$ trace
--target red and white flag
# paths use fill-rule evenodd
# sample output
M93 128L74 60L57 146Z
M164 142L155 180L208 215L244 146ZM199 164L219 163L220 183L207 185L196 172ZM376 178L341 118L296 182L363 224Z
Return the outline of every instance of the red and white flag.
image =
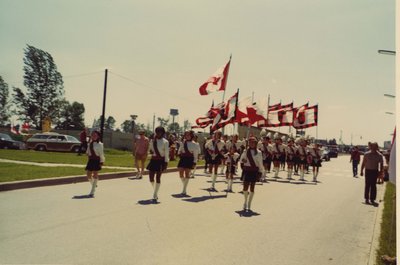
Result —
M273 127L288 126L292 125L293 121L293 103L292 103L284 105L278 104L269 107L268 118L266 122L265 127Z
M19 126L17 126L11 125L10 130L10 132L14 134L19 135L20 133L17 127Z
M248 125L249 120L247 112L247 107L251 105L252 105L252 100L250 96L242 99L238 102L238 106L236 114L236 122L242 125Z
M226 87L229 71L231 59L230 59L227 64L218 69L205 83L201 85L199 89L200 95L207 95L213 92L218 91L224 91Z
M204 117L200 117L196 119L196 123L197 125L191 127L194 128L204 128L213 123L214 118L215 118L220 111L220 109L224 107L225 103L221 103L214 107L214 101L213 101L209 111L206 113Z
M319 125L318 124L318 105L308 107L308 103L296 109L294 113L293 126L294 128L298 129L302 129L311 127Z
M227 125L227 124L234 123L236 119L236 114L238 105L238 101L239 89L227 102L224 107L224 108L220 109L220 111L216 117L214 119L213 123L211 127L211 131L214 131Z
M247 112L249 120L249 123L252 124L262 122L266 120L267 116L268 102L263 98L255 102L247 107Z

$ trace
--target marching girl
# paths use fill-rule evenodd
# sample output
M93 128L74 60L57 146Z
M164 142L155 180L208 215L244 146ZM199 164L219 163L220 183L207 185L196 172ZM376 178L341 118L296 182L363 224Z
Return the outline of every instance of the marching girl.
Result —
M194 134L193 139L193 143L196 144L198 151L199 156L201 152L201 150L200 145L198 141L198 137L197 134ZM191 178L194 178L195 173L197 166L197 162L194 166L194 167L191 171Z
M241 165L243 172L243 187L244 201L243 210L251 211L251 204L254 196L255 190L255 185L260 175L262 175L264 171L262 156L261 152L257 148L257 139L254 137L250 137L248 141L249 145L248 149L243 152L240 159ZM248 191L250 187L250 192Z
M197 162L199 153L198 145L193 142L194 135L194 131L186 131L184 134L184 139L180 146L178 150L178 155L180 158L178 166L179 175L183 185L183 189L181 195L186 195L186 191L190 176L191 169L193 169Z
M96 190L98 179L98 171L100 171L103 164L104 164L105 160L103 144L100 140L100 132L94 130L91 134L91 140L87 149L86 153L88 157L88 161L85 169L87 173L87 177L91 185L91 190L88 196L93 198Z
M274 137L275 143L271 145L272 153L272 159L274 167L275 175L274 177L277 178L279 173L281 161L283 160L284 153L284 149L282 145L282 140L278 133L276 133Z
M221 141L221 137L222 133L219 131L215 131L211 140L208 141L205 146L206 150L207 153L208 151L209 157L209 172L211 176L212 184L210 188L210 190L215 191L215 184L217 176L218 170L218 168L221 163L221 159L223 156L222 151L224 147L225 144Z
M272 159L272 155L271 148L269 144L269 136L263 136L259 143L258 144L258 149L261 150L263 159L264 173L262 177L261 181L264 182L266 178L266 174L269 173L271 167Z
M155 128L155 135L149 145L149 151L151 155L151 159L147 167L146 167L149 171L149 179L154 189L153 197L153 201L157 203L158 197L158 193L160 186L161 182L161 178L162 172L166 170L169 159L169 142L163 137L165 134L165 130L162 126ZM156 178L156 183L154 183L154 178Z
M307 154L308 150L306 142L304 139L300 139L299 142L299 146L297 149L298 159L300 174L300 180L303 181L304 181L305 168L307 163Z
M232 189L234 175L236 171L237 166L240 155L236 150L236 148L231 147L228 153L226 154L225 155L227 169L226 167L227 190L227 192L233 192Z
M313 147L309 149L311 157L311 165L313 169L313 181L316 182L317 182L317 178L319 171L319 167L321 167L321 163L322 159L321 160L322 154L322 150L320 150L319 145L320 144L315 143Z
M281 142L283 150L283 156L282 154L280 164L281 166L281 170L284 171L285 171L286 163L286 138L287 140L286 136L284 136L280 139L282 139L282 142Z
M297 151L295 145L294 147L294 142L293 138L289 138L288 143L288 144L285 149L286 157L286 161L288 169L288 172L287 179L290 180L292 179L293 169L294 164L296 159L296 153Z
M228 152L227 146L228 140L228 135L223 135L222 138L222 142L224 143L224 147L222 149L221 155L222 153L221 162L221 169L220 174L224 174L225 167L226 161L225 154L229 153Z

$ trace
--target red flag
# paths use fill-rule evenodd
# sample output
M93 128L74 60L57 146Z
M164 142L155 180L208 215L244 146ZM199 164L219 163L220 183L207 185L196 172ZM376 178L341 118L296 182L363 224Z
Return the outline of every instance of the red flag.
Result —
M224 108L220 109L220 111L216 117L214 119L213 123L211 127L211 131L214 131L227 125L228 124L235 122L236 118L236 114L238 105L238 99L239 89L227 102L224 107Z
M302 129L311 127L319 125L318 124L318 105L308 107L308 103L296 109L294 114L293 127L297 129Z
M11 125L10 130L11 133L18 135L20 134L19 131L20 130L16 127L20 127L18 126Z
M229 72L230 64L231 59L230 59L227 64L218 69L205 83L201 85L199 89L200 95L207 95L213 92L218 91L224 91L226 87L227 80Z
M214 101L213 101L209 111L206 113L204 117L200 117L196 119L196 122L197 126L192 126L192 128L204 128L213 123L214 118L217 116L220 111L220 109L224 107L224 103L221 103L214 107Z
M293 103L289 103L291 104L281 105L273 108L273 110L269 109L268 116L268 118L266 122L265 127L274 127L287 126L292 125L293 119Z

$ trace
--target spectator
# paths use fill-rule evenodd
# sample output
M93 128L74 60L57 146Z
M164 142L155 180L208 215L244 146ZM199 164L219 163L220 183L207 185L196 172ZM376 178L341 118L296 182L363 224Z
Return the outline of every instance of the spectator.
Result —
M145 163L148 155L149 144L149 140L145 135L144 131L140 130L142 131L139 131L139 138L135 140L135 149L134 147L135 153L134 152L135 160L135 165L137 169L138 173L137 174L137 178L141 179L143 175Z
M350 163L352 162L353 173L353 177L357 177L358 173L358 165L360 162L360 154L359 150L357 146L353 147L353 148L351 152Z
M365 187L364 196L366 204L371 204L377 207L377 203L375 202L377 189L376 186L378 176L383 169L383 157L378 151L378 145L376 142L370 144L370 150L364 155L361 167L361 176L364 176L364 170L365 168Z
M81 142L79 150L77 155L81 155L84 151L85 153L88 145L87 137L88 139L88 128L85 127L80 133L79 135L80 141Z

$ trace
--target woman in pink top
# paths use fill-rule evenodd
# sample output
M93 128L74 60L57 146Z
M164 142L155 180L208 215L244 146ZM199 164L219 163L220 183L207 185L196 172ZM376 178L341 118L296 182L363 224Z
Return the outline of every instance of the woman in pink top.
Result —
M149 143L149 139L144 135L144 131L139 131L139 137L135 142L135 152L134 157L135 155L135 164L138 171L137 176L138 179L142 178L144 170L145 163L148 155ZM139 165L140 162L140 167Z

